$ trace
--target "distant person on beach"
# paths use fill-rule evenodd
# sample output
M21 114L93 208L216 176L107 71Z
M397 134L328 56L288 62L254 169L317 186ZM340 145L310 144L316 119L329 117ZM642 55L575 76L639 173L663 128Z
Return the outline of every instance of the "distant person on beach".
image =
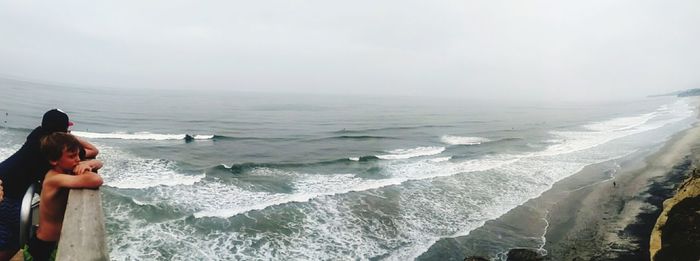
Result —
M57 109L53 109L46 112L43 116L41 125L32 131L21 148L11 156L0 163L0 178L4 191L4 196L0 204L0 261L9 260L19 249L20 206L23 195L31 185L42 181L47 173L52 167L40 151L40 142L42 138L50 134L58 132L67 133L69 127L73 125L69 120L68 115ZM80 153L81 158L94 158L98 153L97 148L85 140L79 139L81 146Z
M72 135L67 133L56 132L41 139L41 150L52 167L46 174L42 185L41 202L39 209L40 217L38 230L32 237L25 252L25 261L29 253L34 261L43 261L55 258L55 250L60 237L64 214L66 208L69 189L76 188L97 188L102 185L103 181L101 177L94 172L103 166L101 161L93 160L81 161L79 154L81 142Z

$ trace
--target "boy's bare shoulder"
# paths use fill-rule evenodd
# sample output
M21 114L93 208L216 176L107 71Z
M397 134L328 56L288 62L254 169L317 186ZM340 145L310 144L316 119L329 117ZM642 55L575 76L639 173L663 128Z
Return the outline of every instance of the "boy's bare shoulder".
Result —
M63 178L65 177L63 176L72 176L69 174L67 174L55 171L56 170L49 170L45 176L44 179L43 184L47 185L46 184L50 185Z

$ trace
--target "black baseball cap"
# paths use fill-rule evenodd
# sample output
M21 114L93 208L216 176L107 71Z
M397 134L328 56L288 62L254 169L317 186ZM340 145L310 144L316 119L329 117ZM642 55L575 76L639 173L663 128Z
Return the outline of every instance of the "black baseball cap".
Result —
M59 132L57 131L66 132L68 129L68 127L73 125L73 123L69 121L68 115L59 109L53 109L48 111L43 115L42 124L41 123L42 128L48 131L53 132Z

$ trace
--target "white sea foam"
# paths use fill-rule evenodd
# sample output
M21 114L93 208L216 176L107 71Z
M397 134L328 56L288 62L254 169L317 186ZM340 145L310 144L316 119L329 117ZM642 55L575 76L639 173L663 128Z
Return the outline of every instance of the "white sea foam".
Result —
M162 171L158 177L149 176L126 177L122 176L123 180L116 180L107 182L106 185L119 188L137 189L141 189L156 186L192 185L202 180L205 176L204 174L195 176L183 175L173 171L163 173Z
M556 143L549 146L543 151L532 154L534 156L548 156L565 154L588 149L601 145L620 138L656 129L689 117L693 114L693 110L687 102L680 101L671 105L672 110L661 108L654 112L630 117L621 117L585 125L583 126L590 131L550 131L550 134L558 138L549 140Z
M582 126L585 128L593 131L606 132L610 132L628 130L632 128L640 126L657 116L659 114L656 112L641 115L628 117L622 117L604 121L589 124Z
M135 140L184 140L187 134L161 134L146 132L127 133L125 132L103 133L84 132L78 131L72 131L72 134L82 137L94 139L112 139ZM212 139L215 135L193 135L194 139L201 140Z
M104 162L104 166L100 173L105 181L105 185L117 188L140 189L151 187L160 186L192 185L200 181L204 178L205 174L195 175L187 174L179 172L174 162L161 159L153 159L141 158L131 154L103 144L95 144L101 151L98 158Z
M442 153L445 149L445 147L416 147L418 148L406 149L398 149L387 152L390 154L382 155L377 155L378 158L383 159L389 160L402 159L407 159L416 157L436 155Z
M452 145L478 145L487 142L491 141L490 139L481 137L469 137L457 136L449 135L445 135L441 137L441 141L444 143Z
M438 177L444 177L466 172L482 171L495 168L512 162L517 159L485 159L473 160L457 163L442 162L438 165L430 159L408 164L399 164L387 166L386 170L390 177L383 179L365 179L357 177L353 174L314 175L288 172L284 173L280 170L275 170L264 168L265 173L277 173L272 175L294 176L296 180L293 184L296 191L290 194L274 193L253 193L245 192L244 200L237 196L232 202L217 197L214 202L204 202L200 200L192 199L202 204L207 205L206 209L195 213L194 217L219 217L226 218L253 210L260 210L272 206L296 202L307 202L312 199L328 196L358 191L364 191L401 184L407 181L431 179ZM210 191L216 194L228 194L232 191ZM219 187L218 188L228 190L227 186Z
M354 161L358 161L361 159L358 157L350 157L349 160Z
M453 234L456 228L473 229L505 212L530 191L518 188L529 175L519 175L509 179L501 180L489 175L480 175L460 180L455 179L445 183L454 186L446 190L430 187L431 182L422 182L403 189L388 207L400 209L398 216L381 206L374 206L372 217L355 213L357 202L346 201L341 197L318 197L308 200L305 207L294 208L302 213L303 219L281 226L289 226L289 231L297 231L290 235L263 229L252 234L236 230L231 231L214 229L205 235L196 232L196 227L179 220L173 220L156 224L124 217L114 222L127 222L129 232L116 239L111 238L120 250L116 257L144 255L152 257L160 255L151 251L153 243L168 249L185 249L175 253L171 259L185 259L184 252L199 251L216 254L209 257L215 259L244 259L254 257L302 259L320 260L347 259L366 259L385 254L388 245L392 250L388 260L407 260L418 255L444 234ZM159 187L143 197L153 203L164 202L162 197L172 193L172 201L180 209L198 209L202 203L209 207L233 204L243 205L247 201L281 200L277 194L245 191L233 186L204 181L196 186L188 187ZM295 188L309 194L326 192L328 187L344 187L349 185L365 191L376 184L362 184L363 181L350 174L324 175L302 174L268 170L263 175L299 176L300 181L295 183ZM441 171L439 165L424 163L403 167L397 166L402 175L425 178ZM485 169L474 162L458 167L452 166L455 171L466 169ZM374 215L391 219L390 223L376 222ZM415 173L410 175L409 170L417 168L433 174ZM228 217L230 213L222 211L211 216ZM495 206L495 209L480 209L469 206ZM256 230L256 224L246 225L246 230ZM467 188L471 193L454 193ZM260 218L260 215L246 216L246 219ZM192 242L184 245L166 242ZM367 236L367 230L373 231L372 236ZM308 196L299 195L302 201ZM489 189L500 186L501 190ZM461 207L450 207L456 204ZM219 243L211 244L212 240ZM226 197L221 195L236 195ZM265 226L262 220L260 226Z
M109 256L116 260L131 260L136 257L143 259L191 260L193 255L206 260L271 260L281 258L295 260L336 260L362 256L366 253L381 253L382 249L376 243L357 236L362 234L360 222L353 222L347 212L338 210L343 207L336 205L330 197L328 201L319 202L318 208L299 209L304 217L301 230L297 231L296 222L275 222L294 234L289 235L265 228L258 230L258 220L242 227L225 225L226 230L217 225L205 234L185 219L174 219L161 222L151 222L138 218L138 213L122 203L108 200L105 207L114 210L106 214L108 226L119 227L119 232L108 238L112 250ZM344 254L328 250L325 245L332 242L344 247L354 241L355 250ZM331 233L330 229L347 222L351 227ZM249 218L275 219L276 216L269 217L251 216ZM326 220L327 215L319 215L325 213L339 218ZM253 229L255 233L250 233L246 227Z
M4 160L9 157L17 151L21 146L22 145L14 142L10 139L8 139L6 135L9 135L7 130L2 128L0 128L0 161ZM19 142L21 141L16 141Z
M7 158L8 158L20 148L19 146L12 146L10 147L4 148L0 148L0 161L4 160Z
M250 211L264 209L271 206L279 205L298 202L305 202L320 197L346 193L354 191L362 191L391 185L400 184L402 180L396 179L366 180L356 177L352 174L316 175L302 175L298 175L299 181L294 182L295 192L289 194L279 193L241 191L236 191L237 196L234 198L217 199L203 202L201 198L199 204L205 204L205 209L195 213L194 216L198 218L203 217L217 217L226 218ZM221 186L218 184L207 184L208 188L203 190L212 192L216 194L227 194L231 192L231 186ZM197 198L197 195L191 195Z
M347 193L355 191L364 191L370 189L378 188L390 185L400 184L402 180L396 179L386 179L367 181L359 178L355 178L353 174L335 174L322 177L317 177L302 179L294 184L298 192L289 194L273 193L245 193L252 197L247 197L242 200L221 200L215 203L210 201L214 207L208 210L202 210L193 215L198 218L203 217L218 217L225 218L233 216L253 210L260 210L272 206L291 203L306 202L313 199L321 197Z
M435 163L439 162L443 162L448 161L452 158L450 157L440 157L436 158L430 159L431 162L435 162Z

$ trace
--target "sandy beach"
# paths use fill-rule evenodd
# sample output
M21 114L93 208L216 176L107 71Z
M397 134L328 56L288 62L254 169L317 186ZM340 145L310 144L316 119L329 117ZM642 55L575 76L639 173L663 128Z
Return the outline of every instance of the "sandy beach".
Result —
M697 149L700 142L700 129L696 126L675 136L658 151L640 162L628 161L616 175L611 179L567 193L557 189L544 194L538 201L555 202L548 209L547 221L550 223L545 236L547 241L544 247L549 257L558 260L574 260L578 258L584 260L649 260L648 248L651 231L661 210L661 206L664 200L672 196L675 188L695 166L698 158ZM558 187L565 185L566 179Z
M649 260L649 237L661 209L663 201L673 195L674 190L692 170L700 158L700 127L695 126L675 135L663 144L637 152L622 158L588 166L581 171L554 184L551 189L515 208L497 219L488 221L481 227L464 236L440 240L425 254L418 258L424 260L462 260L466 257L476 256L499 260L506 260L506 253L502 249L526 248L539 253L547 260Z

